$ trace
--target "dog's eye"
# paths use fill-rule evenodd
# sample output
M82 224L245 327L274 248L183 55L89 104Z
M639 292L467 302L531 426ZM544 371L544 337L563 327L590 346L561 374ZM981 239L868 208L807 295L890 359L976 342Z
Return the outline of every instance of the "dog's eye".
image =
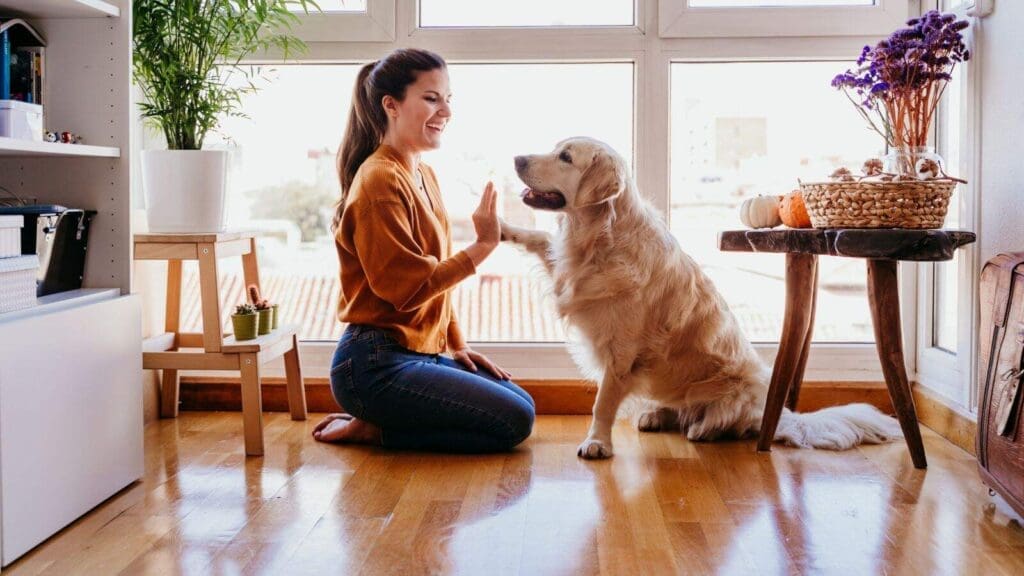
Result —
M570 164L573 162L572 161L571 157L567 151L564 151L559 154L558 158L562 161Z

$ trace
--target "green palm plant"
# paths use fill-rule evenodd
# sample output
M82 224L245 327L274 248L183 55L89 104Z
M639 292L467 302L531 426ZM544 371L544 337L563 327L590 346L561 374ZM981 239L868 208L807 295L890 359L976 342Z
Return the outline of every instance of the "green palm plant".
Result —
M217 127L219 119L226 116L239 116L242 95L256 90L253 68L241 64L246 57L272 48L279 49L286 58L296 51L305 51L306 45L289 31L299 18L289 9L320 10L315 0L133 0L133 78L141 90L144 101L140 103L142 115L165 135L169 150L200 150L207 133ZM241 74L245 82L228 82L235 73Z

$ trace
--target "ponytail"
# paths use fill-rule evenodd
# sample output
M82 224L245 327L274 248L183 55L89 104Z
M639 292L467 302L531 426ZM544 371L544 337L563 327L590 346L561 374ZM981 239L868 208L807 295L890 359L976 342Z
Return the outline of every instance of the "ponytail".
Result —
M438 55L428 51L416 49L398 49L383 59L363 66L360 70L355 83L347 127L337 155L337 163L341 192L332 221L331 230L336 231L340 224L346 198L360 166L379 146L387 131L388 123L382 102L383 96L388 95L400 101L404 100L406 87L416 81L417 73L446 67L444 60Z

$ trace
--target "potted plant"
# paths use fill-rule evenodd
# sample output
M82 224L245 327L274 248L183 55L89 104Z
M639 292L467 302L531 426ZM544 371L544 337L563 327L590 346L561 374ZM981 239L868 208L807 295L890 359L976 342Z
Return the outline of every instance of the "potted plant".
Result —
M259 288L254 284L248 286L248 292L249 298L257 313L258 317L258 326L257 331L259 335L269 334L273 327L273 310L268 300L261 297Z
M243 303L236 306L235 312L231 317L233 329L236 341L249 340L256 338L257 334L257 328L258 316L255 308L250 303Z
M166 139L168 150L151 150L142 152L142 173L150 232L179 233L216 232L223 230L224 202L227 166L227 150L202 150L206 135L217 127L219 119L226 116L239 116L243 96L256 90L253 69L241 65L242 60L253 54L270 49L280 49L286 59L294 50L305 50L305 45L288 31L298 20L292 9L319 9L314 0L133 0L133 78L144 96L140 106L143 118L156 127Z

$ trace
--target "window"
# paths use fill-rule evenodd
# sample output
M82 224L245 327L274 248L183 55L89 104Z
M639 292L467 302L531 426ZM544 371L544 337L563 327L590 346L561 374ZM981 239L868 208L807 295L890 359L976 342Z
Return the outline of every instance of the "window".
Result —
M917 371L920 384L946 398L954 405L968 411L976 410L977 393L974 375L977 344L974 323L977 313L976 279L980 273L977 243L958 249L951 261L917 265ZM971 19L971 27L965 31L965 40L972 53L972 60L957 66L940 102L935 125L936 150L943 156L947 172L967 180L967 184L958 185L951 198L944 227L978 232L977 212L979 144L978 122L978 70L974 63L977 59L979 46L974 40L980 22L975 18L987 14L992 3L970 0L942 0L941 9Z
M904 22L909 14L909 0L659 0L659 20L660 34L664 37L741 37L764 36L815 36L838 35L877 36L889 33Z
M694 8L745 7L797 7L820 6L871 6L875 4L875 0L687 0L689 6Z
M492 177L504 192L503 215L541 228L554 226L551 216L525 211L517 199L520 185L511 172L513 155L548 150L561 138L584 134L606 140L633 162L639 190L666 215L685 250L706 266L766 360L772 360L781 326L783 262L764 254L749 258L716 250L717 231L739 226L734 194L786 193L804 173L816 175L839 163L855 168L869 155L877 155L881 144L829 82L869 41L898 27L907 16L907 0L817 2L815 6L780 6L783 0L728 6L695 6L700 0L621 0L506 3L366 0L364 12L331 12L302 18L296 32L312 44L304 62L276 66L274 82L246 101L249 120L235 119L223 129L241 149L233 161L230 205L232 225L255 225L267 230L261 265L270 294L285 303L289 322L301 317L305 373L325 377L333 348L331 341L341 329L335 319L337 263L323 229L337 191L333 165L358 64L375 59L398 47L413 45L441 53L450 63L456 115L441 150L423 158L437 169L459 243L470 239L466 218L484 181ZM533 259L505 246L455 294L460 320L474 324L468 330L472 344L521 378L579 378L562 341L565 337ZM810 380L881 380L867 309L862 262L822 259L816 343L805 373ZM305 197L311 199L306 208L268 210L270 203ZM712 144L731 138L736 148L718 151ZM484 4L501 14L490 18L477 6ZM290 288L268 282L275 277L292 283ZM759 302L747 297L756 286Z
M517 2L482 2L478 0L420 0L420 27L522 27L575 26L630 26L634 24L634 0L562 0L555 2L548 0L521 0Z
M296 13L300 23L292 31L302 39L308 42L319 42L343 40L349 42L382 41L394 41L396 37L395 32L396 0L316 0L322 12L312 11L308 14Z
M740 227L738 212L741 201L759 195L781 195L798 187L798 178L807 181L821 180L841 165L856 171L867 158L879 156L880 136L865 128L864 122L845 98L830 86L831 77L849 67L845 62L777 62L769 63L679 63L672 65L671 162L671 229L686 251L701 263L735 313L747 336L756 342L778 340L785 304L785 255L720 252L717 246L717 231ZM874 340L866 294L866 270L863 260L819 256L819 289L814 335L815 341L848 342L870 342Z

